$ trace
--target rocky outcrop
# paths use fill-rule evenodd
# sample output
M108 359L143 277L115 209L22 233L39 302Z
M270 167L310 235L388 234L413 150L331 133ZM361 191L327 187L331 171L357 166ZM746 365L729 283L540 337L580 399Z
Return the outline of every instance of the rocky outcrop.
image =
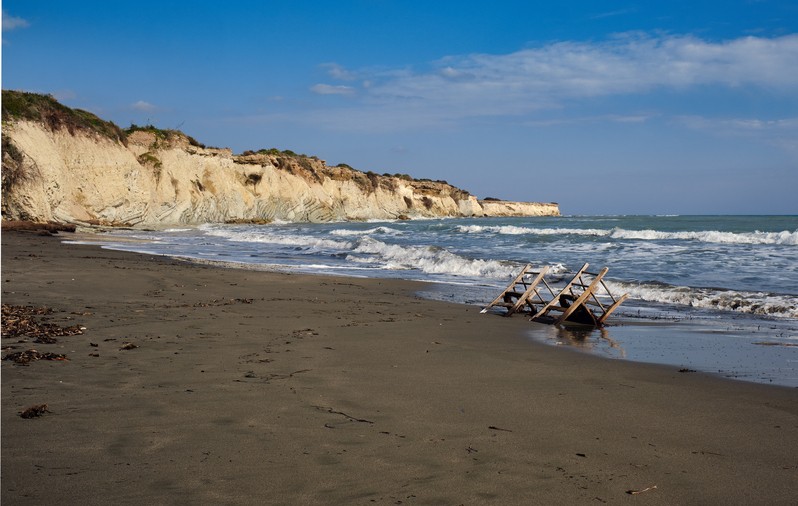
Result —
M4 219L51 221L62 223L153 226L238 221L312 221L384 219L455 216L535 216L560 214L556 204L545 204L478 201L476 197L447 183L360 172L347 166L328 166L323 160L272 150L235 155L228 149L205 148L179 132L150 129L137 130L122 137L80 128L66 128L25 118L6 119L4 109L2 212Z
M560 216L559 208L557 203L543 203L517 202L498 200L478 200L482 210L483 216L505 217L518 216Z

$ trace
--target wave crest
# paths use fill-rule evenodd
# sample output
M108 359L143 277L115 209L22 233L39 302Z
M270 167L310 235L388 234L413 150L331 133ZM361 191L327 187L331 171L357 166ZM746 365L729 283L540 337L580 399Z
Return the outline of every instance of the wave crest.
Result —
M505 235L531 235L544 236L571 235L605 237L616 239L653 241L662 240L678 240L730 244L775 245L798 246L798 230L791 232L786 230L778 232L764 232L760 231L740 233L734 232L710 231L661 231L648 229L642 230L632 230L617 228L610 229L574 228L544 228L509 226L490 226L468 225L457 227L460 232L469 234L490 233Z
M718 310L785 318L798 318L798 296L789 295L702 288L679 287L663 284L637 284L612 281L607 283L613 293L629 293L630 298L651 302L682 305L697 308Z
M429 274L445 274L459 276L501 279L511 276L513 272L517 271L518 267L508 262L492 260L469 259L453 253L440 247L430 246L405 246L385 243L370 237L361 237L346 259L358 262L370 262L374 259L360 257L356 254L371 255L384 264L384 268L394 270L406 270L417 269Z

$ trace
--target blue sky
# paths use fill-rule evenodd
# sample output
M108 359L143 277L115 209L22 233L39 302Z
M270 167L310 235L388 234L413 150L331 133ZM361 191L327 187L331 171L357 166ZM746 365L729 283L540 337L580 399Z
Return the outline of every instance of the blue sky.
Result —
M798 214L798 2L785 0L632 2L628 1L591 2L347 0L331 1L83 1L7 0L3 2L2 88L51 93L68 106L87 109L124 127L133 123L180 129L207 145L243 150L275 147L318 156L331 164L346 163L358 169L444 179L481 197L558 202L564 214Z

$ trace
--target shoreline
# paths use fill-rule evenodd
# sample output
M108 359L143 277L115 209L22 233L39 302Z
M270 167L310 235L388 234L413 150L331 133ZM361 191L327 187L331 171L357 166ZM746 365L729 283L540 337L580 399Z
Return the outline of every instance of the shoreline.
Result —
M696 313L688 306L662 304L658 309L643 307L649 316L634 315L625 309L641 300L629 300L613 317L605 328L589 330L579 328L555 330L551 327L530 325L527 335L539 342L577 347L586 352L609 358L673 366L688 372L699 371L726 378L789 387L798 387L798 361L790 353L796 346L788 337L798 330L795 326L796 319L725 311L698 308ZM89 232L78 232L68 242L72 244L95 245L105 248L173 258L202 265L258 271L327 276L382 279L400 279L384 272L365 269L360 274L349 267L337 272L320 264L311 269L301 264L258 263L244 258L225 260L220 257L200 257L184 251L185 256L171 256L163 250L131 247L136 244L146 245L157 239L118 235L109 237ZM416 294L426 299L481 307L499 292L504 283L492 290L482 287L481 297L477 296L473 281L433 280L411 274L403 279L423 283ZM706 335L713 335L717 338L707 343ZM666 328L649 330L650 324ZM668 335L668 341L660 340L659 335ZM469 291L460 292L466 286Z
M52 323L86 326L84 334L59 338L56 344L35 344L4 338L2 345L65 353L69 361L39 361L23 367L2 361L2 500L19 504L128 502L366 504L405 504L621 502L640 489L651 504L739 502L781 504L795 502L794 482L798 468L793 449L798 447L798 392L794 389L733 381L697 373L680 375L675 367L612 360L529 341L526 320L479 316L479 308L423 299L414 295L420 284L394 279L349 278L220 268L167 258L61 243L62 238L2 232L3 303L52 307ZM32 405L47 403L50 412L37 419L22 419L17 413ZM136 349L120 350L127 341Z

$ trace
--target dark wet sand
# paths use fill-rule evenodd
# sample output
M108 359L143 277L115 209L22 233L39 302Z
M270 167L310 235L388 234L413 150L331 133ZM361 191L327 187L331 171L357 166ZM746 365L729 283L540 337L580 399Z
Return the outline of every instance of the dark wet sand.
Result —
M63 337L49 345L3 338L4 354L29 348L67 354L69 361L37 361L26 367L2 361L2 504L632 504L798 504L798 390L679 373L676 368L609 360L528 341L524 336L526 320L478 314L478 308L421 300L412 294L419 285L405 282L281 274L202 266L166 259L60 243L61 238L7 231L2 234L2 303L54 307L49 322L87 327L83 335ZM51 412L26 420L17 415L25 408L45 402ZM126 342L139 347L120 350Z

